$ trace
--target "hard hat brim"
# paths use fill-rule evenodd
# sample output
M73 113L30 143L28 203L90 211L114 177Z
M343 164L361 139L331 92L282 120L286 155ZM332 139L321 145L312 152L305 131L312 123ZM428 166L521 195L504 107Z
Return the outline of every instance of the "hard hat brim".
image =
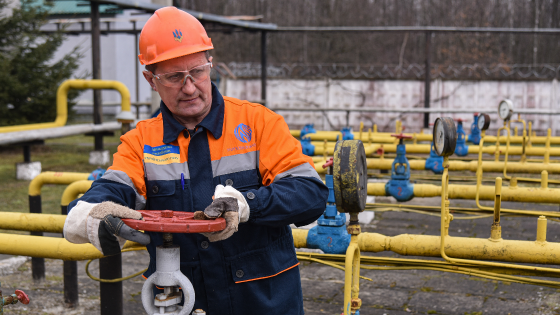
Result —
M138 56L139 60L142 65L149 65L168 60L196 53L214 49L213 45L199 44L201 45L189 46L180 46L175 49L171 50L159 55L155 58L149 62L145 60L141 54Z

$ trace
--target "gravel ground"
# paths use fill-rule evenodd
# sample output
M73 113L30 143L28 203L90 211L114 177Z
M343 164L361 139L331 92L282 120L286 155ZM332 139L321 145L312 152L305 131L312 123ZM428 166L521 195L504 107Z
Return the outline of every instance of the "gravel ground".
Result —
M363 302L361 314L466 314L470 315L493 314L560 314L560 290L544 287L488 280L470 276L432 271L409 270L389 271L362 270L361 274L374 280L373 282L361 280L360 297ZM5 314L77 314L98 315L100 310L99 285L85 274L85 262L79 262L80 305L74 309L63 308L63 294L62 261L46 259L46 281L38 284L32 281L29 260L16 268L12 274L0 275L3 293L10 294L16 289L22 289L29 294L31 301L29 305L11 305L5 307ZM304 307L307 315L324 314L341 314L343 298L343 272L320 264L303 262L300 267L304 298ZM379 233L392 236L404 233L434 235L439 235L439 217L400 212L384 212L375 214L375 219L369 224L363 226L363 231ZM502 217L503 239L534 240L536 235L536 218ZM490 236L491 218L474 220L454 220L451 225L450 234L454 236L467 236L485 238ZM124 314L145 314L141 305L140 293L144 278L137 277L124 282L123 292ZM123 275L129 275L146 267L147 253L142 251L123 254ZM560 223L548 221L548 241L559 241ZM550 210L557 211L558 205L540 206L504 203L503 207ZM422 199L423 204L439 205L439 198ZM471 201L452 202L452 206L473 206ZM377 256L401 257L389 252L373 254ZM97 261L91 264L92 274L97 275ZM390 198L378 198L377 202L391 202ZM420 199L410 202L414 204L420 204Z

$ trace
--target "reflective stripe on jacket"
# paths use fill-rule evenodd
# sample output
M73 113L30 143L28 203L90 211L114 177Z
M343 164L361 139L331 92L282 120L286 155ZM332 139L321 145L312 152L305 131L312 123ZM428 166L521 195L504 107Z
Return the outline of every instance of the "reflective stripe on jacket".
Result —
M240 224L237 232L227 240L209 244L204 236L197 234L174 234L174 243L181 247L181 271L192 281L196 295L195 308L204 309L209 315L238 314L304 314L298 265L289 224L304 225L314 221L322 214L325 208L328 191L313 167L311 158L303 155L299 142L291 136L287 125L281 116L261 105L222 96L213 84L212 91L213 100L211 111L198 126L192 135L174 119L165 104L161 105L162 114L155 118L139 122L135 129L123 136L112 165L102 178L94 182L91 189L80 199L89 202L113 201L137 209L171 210L192 212L205 209L212 201L216 184L231 185L243 193L250 207L249 222ZM146 277L155 272L155 247L162 244L161 233L150 233L152 241L148 248L151 260ZM70 210L78 201L74 201L69 206Z

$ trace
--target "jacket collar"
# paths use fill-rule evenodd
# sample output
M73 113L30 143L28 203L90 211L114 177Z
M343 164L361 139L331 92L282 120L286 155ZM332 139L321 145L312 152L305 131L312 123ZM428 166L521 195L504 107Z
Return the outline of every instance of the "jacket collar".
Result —
M222 133L224 117L224 100L221 94L212 82L212 100L211 109L207 116L196 126L198 127L202 127L211 132L214 138L218 139L221 137ZM164 130L163 137L163 142L167 144L176 140L179 134L186 128L175 119L172 114L165 104L161 101L160 105L163 121Z

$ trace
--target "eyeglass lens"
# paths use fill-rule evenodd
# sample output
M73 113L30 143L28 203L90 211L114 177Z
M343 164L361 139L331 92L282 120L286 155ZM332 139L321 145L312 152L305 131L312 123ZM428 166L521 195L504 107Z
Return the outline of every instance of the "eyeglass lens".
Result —
M210 64L207 64L195 67L187 71L181 71L163 74L159 76L161 83L167 86L181 86L185 84L187 79L190 78L194 83L200 81L205 80L209 74L211 66Z

